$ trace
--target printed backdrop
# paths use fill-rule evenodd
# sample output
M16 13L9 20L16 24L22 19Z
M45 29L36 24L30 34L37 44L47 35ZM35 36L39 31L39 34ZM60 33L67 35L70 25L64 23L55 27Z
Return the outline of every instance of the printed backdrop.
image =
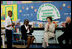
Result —
M60 14L60 19L55 19L57 20L61 22L61 21L65 21L66 17L69 16L71 17L71 2L69 1L64 1L60 2L62 1L58 2L56 1L54 2L50 2L38 3L34 3L22 4L18 4L18 8L17 6L18 10L18 18L21 19L22 23L24 20L25 19L29 19L31 21L40 21L38 20L37 19L37 14L39 7L43 4L49 3L54 5L58 10Z
M1 21L3 22L7 16L7 12L8 10L12 10L13 11L13 15L12 19L15 21L18 19L22 20L20 21L23 22L25 18L26 19L29 19L31 21L39 21L41 20L37 20L37 14L39 7L43 4L51 4L55 6L58 10L60 14L60 18L58 19L54 19L57 21L62 22L60 21L65 21L66 17L69 16L71 17L71 1L62 1L58 2L60 1L47 2L38 2L32 3L31 1L27 3L25 2L20 2L22 3L19 2L21 4L15 4L17 5L13 4L11 5L10 6L11 2L6 2L9 4L9 5L4 5L4 1L3 4L1 6ZM14 3L17 1L14 2L14 1L11 3ZM18 2L17 2L17 3L18 3Z

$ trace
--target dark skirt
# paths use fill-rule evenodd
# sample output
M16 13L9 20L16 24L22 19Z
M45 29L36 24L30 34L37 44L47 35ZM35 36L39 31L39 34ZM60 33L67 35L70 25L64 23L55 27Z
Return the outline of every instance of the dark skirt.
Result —
M22 35L22 40L27 40L28 36L30 35L31 39L33 37L35 37L30 34L26 34L27 35Z

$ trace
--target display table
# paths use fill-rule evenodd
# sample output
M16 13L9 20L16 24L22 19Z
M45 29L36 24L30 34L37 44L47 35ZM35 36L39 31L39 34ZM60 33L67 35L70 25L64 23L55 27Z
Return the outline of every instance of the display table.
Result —
M34 30L44 30L44 28L31 28ZM57 30L63 30L65 28L59 27L57 28L55 29Z

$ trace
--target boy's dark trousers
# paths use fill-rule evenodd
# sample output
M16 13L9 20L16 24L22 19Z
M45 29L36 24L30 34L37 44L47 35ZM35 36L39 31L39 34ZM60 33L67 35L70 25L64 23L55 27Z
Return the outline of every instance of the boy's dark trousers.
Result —
M6 29L6 33L7 41L7 48L12 48L12 30L10 30Z

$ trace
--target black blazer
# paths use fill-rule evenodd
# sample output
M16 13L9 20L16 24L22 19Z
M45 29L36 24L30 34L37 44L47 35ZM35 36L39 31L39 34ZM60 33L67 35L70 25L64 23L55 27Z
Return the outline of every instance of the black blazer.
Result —
M27 31L24 25L21 26L21 27L22 39L28 40L27 39L27 32L26 34ZM30 27L32 26L31 25L27 25L29 26L29 29L31 28L30 32L28 34L32 35L33 31L34 30Z
M72 38L72 31L71 33L72 28L70 27L72 27L70 22L70 24L66 23L66 28L64 28L64 35L68 38Z

